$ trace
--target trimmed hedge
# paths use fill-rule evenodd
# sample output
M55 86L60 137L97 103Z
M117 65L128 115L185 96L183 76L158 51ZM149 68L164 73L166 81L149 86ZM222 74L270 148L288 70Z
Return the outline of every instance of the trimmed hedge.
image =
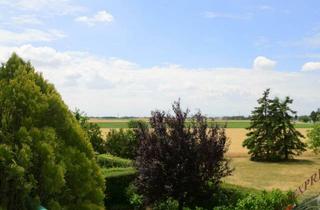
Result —
M129 199L127 195L127 188L129 187L130 183L132 183L136 177L136 171L133 167L129 167L127 168L117 168L103 169L102 171L105 177L106 182L105 199L105 206L107 209L111 209L124 210L131 209L130 207L130 203Z
M126 159L111 155L112 154L99 154L101 155L97 155L97 161L99 165L103 168L107 168L120 167L122 168L131 167L133 166L133 164L132 160Z

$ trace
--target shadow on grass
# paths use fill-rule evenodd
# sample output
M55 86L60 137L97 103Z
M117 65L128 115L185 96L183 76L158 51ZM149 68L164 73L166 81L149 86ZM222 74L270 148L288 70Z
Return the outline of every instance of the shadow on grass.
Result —
M279 164L294 165L314 165L317 163L313 160L307 159L292 159L290 160L278 162Z
M310 159L292 159L284 161L254 161L249 159L249 161L253 163L269 164L273 164L290 165L315 165L319 164L320 160L320 158L314 158Z

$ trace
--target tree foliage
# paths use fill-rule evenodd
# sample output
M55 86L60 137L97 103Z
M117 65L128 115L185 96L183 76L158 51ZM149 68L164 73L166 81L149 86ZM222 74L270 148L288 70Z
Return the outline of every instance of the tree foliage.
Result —
M74 113L73 113L76 119L80 124L81 126L86 132L89 138L95 152L101 154L106 152L105 145L105 140L103 139L101 131L99 126L95 123L89 122L89 118L82 112L78 109L76 109Z
M248 129L247 139L243 142L243 146L248 148L251 159L261 161L261 160L272 161L286 160L302 153L305 149L306 145L299 139L304 137L301 133L294 128L293 117L297 113L288 107L294 101L287 96L282 102L279 98L269 99L270 90L268 89L263 93L263 97L258 100L259 106L252 111L251 123Z
M24 61L14 53L9 60L0 67L0 191L0 208L11 210L22 209L32 209L40 203L49 209L100 209L103 205L103 189L104 181L94 157L93 149L87 137L76 120L66 106L52 84L43 79L42 75L35 72L31 64Z
M312 149L316 154L320 153L320 124L315 124L311 130L309 130L307 135L309 140L309 145L310 149Z
M217 127L209 127L206 117L198 113L191 117L191 123L186 123L190 111L181 111L180 102L175 102L172 107L174 115L160 111L153 111L150 120L151 129L146 129L142 126L135 130L140 137L140 144L136 161L138 176L136 183L138 190L144 197L146 202L150 203L171 197L179 201L179 210L183 207L186 202L192 202L193 199L209 189L208 186L210 184L212 188L217 189L219 185L221 178L231 174L231 170L224 156L227 149L227 140L224 130Z
M298 120L303 122L305 123L308 123L311 119L309 116L305 115L301 116L300 117L299 115Z
M107 134L106 141L106 151L111 154L117 156L124 158L135 159L139 141L134 131L130 129L125 130L123 129L117 130L113 129Z
M143 129L148 129L149 127L148 123L143 120L130 120L128 123L128 128L132 129L137 128L142 126L145 128Z
M313 122L314 123L318 122L319 120L320 122L320 108L315 111L312 111L310 114L310 118Z

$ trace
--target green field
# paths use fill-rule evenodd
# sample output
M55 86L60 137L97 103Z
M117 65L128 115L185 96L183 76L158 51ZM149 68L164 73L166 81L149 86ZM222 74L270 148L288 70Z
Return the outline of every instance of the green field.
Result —
M215 123L221 126L227 125L227 128L245 128L249 127L250 123L250 121L239 120L236 120L232 121L215 121L210 123ZM122 120L124 121L113 120L109 120L105 122L96 122L102 129L103 128L128 128L128 121ZM297 128L310 128L314 125L313 124L309 123L303 123L299 122L295 124L296 129ZM94 122L96 121L92 120L92 122Z

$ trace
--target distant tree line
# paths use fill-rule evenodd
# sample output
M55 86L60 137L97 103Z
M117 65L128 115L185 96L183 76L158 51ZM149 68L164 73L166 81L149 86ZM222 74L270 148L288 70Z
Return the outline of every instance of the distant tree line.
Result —
M303 115L298 117L298 120L306 123L309 122L311 122L316 123L320 121L320 108L319 108L316 110L311 112L310 115Z
M240 115L236 116L224 116L218 119L227 120L249 120L250 118L250 116L247 116Z

